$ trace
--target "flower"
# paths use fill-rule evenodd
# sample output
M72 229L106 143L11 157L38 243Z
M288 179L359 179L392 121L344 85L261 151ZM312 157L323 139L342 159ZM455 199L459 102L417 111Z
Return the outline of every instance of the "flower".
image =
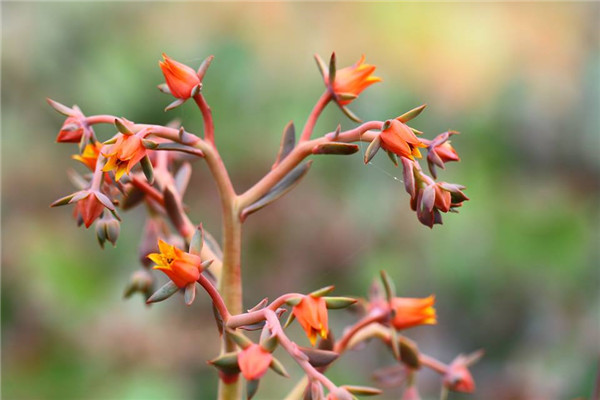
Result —
M475 383L473 378L468 369L469 365L476 361L478 357L473 360L469 356L459 355L449 366L443 378L443 385L450 390L467 393L471 393L475 391Z
M115 175L117 181L121 178L124 173L129 174L132 167L140 161L147 153L140 137L136 135L126 135L122 134L118 136L117 140L107 151L102 153L108 160L102 170L106 172L116 170Z
M300 324L305 331L312 345L314 345L318 334L324 339L327 338L328 330L328 317L325 299L308 295L302 297L301 301L293 307L293 314L298 320Z
M179 288L183 288L189 284L197 281L202 271L201 261L200 257L183 251L159 239L158 244L160 253L153 253L148 255L148 258L156 264L153 268L164 272Z
M95 142L86 145L82 153L80 154L72 155L72 158L76 160L81 162L93 171L95 170L96 165L98 157L103 146L100 142Z
M163 53L162 56L164 61L159 61L159 65L165 78L167 86L174 97L185 100L192 96L192 91L202 83L196 72L190 67L176 61L175 61Z
M435 297L433 295L426 298L404 298L396 297L392 298L390 304L394 314L390 324L396 329L400 330L405 329L419 325L428 324L436 324L436 313L433 305L435 301Z
M270 353L258 344L253 343L238 353L238 365L243 375L246 380L254 380L259 379L266 373L273 358L271 353Z
M354 100L364 89L373 84L382 80L383 79L371 75L377 67L373 65L365 64L365 57L363 54L360 59L354 65L337 70L332 85L329 81L329 77L325 74L325 84L329 87L337 97L341 94L355 96L352 98L342 99L338 99L338 103L343 106L348 104Z
M84 190L74 194L68 203L76 202L74 213L76 219L80 220L79 224L83 222L87 229L100 216L105 208L107 208L111 211L115 212L115 207L107 196L96 190Z
M411 208L417 212L417 216L420 222L431 228L435 224L442 224L441 212L457 211L455 209L461 206L463 202L470 199L461 191L466 188L460 185L443 182L432 182L425 187L419 189L417 193L411 197Z
M82 125L81 120L76 117L71 116L67 117L56 138L56 142L67 143L76 143L80 142L81 138L84 133L84 129Z
M436 154L443 162L456 161L461 161L457 153L448 140L442 144L433 148L432 151L436 153Z
M426 145L419 140L411 129L405 124L395 119L386 122L382 131L379 136L381 140L381 147L387 151L391 152L399 156L405 157L410 159L414 159L413 156L420 158L421 156L420 152L417 148L422 147L426 147Z

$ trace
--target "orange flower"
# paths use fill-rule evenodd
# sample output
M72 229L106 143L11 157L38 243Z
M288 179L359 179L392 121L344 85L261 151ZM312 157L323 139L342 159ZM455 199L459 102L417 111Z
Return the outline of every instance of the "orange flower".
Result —
M109 159L102 170L106 172L116 170L115 175L117 181L121 178L124 173L129 174L132 167L140 161L146 154L146 150L142 142L141 138L136 135L125 135L121 134L113 145L109 148L108 152L102 152L103 155Z
M433 295L426 298L402 298L396 297L391 300L391 306L395 314L391 322L392 326L397 329L400 330L423 324L436 324L436 314L433 305L435 301L435 297Z
M475 383L473 378L468 369L469 363L468 357L461 355L459 355L449 366L443 378L443 384L449 389L458 392L471 393L475 391Z
M95 170L97 160L101 150L103 146L100 142L95 142L92 144L87 144L81 154L72 155L72 158L76 160L81 162L93 171Z
M165 78L167 86L174 97L185 100L191 97L191 94L194 89L201 84L200 79L195 71L190 67L173 60L163 53L162 56L164 61L159 61L159 65Z
M183 251L159 239L158 244L160 253L153 253L148 255L148 258L156 264L153 268L164 272L179 288L183 288L189 284L197 281L202 270L200 257Z
M74 212L75 218L80 219L80 223L83 222L87 229L100 216L105 208L107 208L111 211L115 212L115 207L107 196L100 192L95 190L84 190L69 196L71 197L69 203L76 203ZM57 205L56 202L52 205Z
M67 117L58 135L57 134L56 142L77 143L80 141L84 131L83 127L79 118L74 117L70 116L71 117Z
M451 146L450 142L444 142L444 143L432 149L444 163L451 161L461 161L455 149Z
M336 95L345 94L349 94L357 97L361 92L369 86L377 82L381 81L381 78L377 77L371 75L377 67L373 65L365 64L365 57L363 54L359 61L352 66L343 68L336 71L335 78L331 89ZM343 106L348 104L355 99L346 99L344 100L338 100L338 103ZM326 85L330 86L329 78L326 74L325 80Z
M389 151L399 156L405 157L411 159L415 159L412 157L422 158L418 147L426 147L426 145L419 140L411 129L405 124L395 119L385 122L389 126L380 133L381 146L384 150Z
M305 331L312 345L315 345L318 333L323 339L327 338L328 330L328 317L325 299L321 297L314 297L309 295L303 297L299 303L293 307L293 313Z
M243 375L246 380L254 380L259 379L266 373L273 358L269 352L257 344L253 343L238 354L238 365Z

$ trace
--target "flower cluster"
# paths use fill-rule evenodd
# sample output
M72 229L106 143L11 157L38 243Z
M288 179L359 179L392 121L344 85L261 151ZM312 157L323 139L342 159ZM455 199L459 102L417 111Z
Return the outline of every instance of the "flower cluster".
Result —
M307 379L298 384L295 394L316 400L348 400L356 396L381 394L380 388L335 384L325 375L328 367L345 353L372 339L379 339L389 347L394 357L394 368L376 373L382 383L398 377L405 386L405 398L417 398L418 394L413 377L421 368L429 368L441 374L440 386L447 390L471 393L476 387L468 369L481 354L461 355L447 365L421 352L413 341L404 336L405 331L417 326L437 324L435 297L414 298L398 297L391 279L382 271L382 286L376 285L368 299L330 295L334 288L330 286L308 293L287 293L270 302L266 298L244 313L242 301L241 230L247 217L278 200L296 187L308 172L312 161L303 161L314 155L351 155L360 150L354 142L370 142L363 159L368 164L381 148L396 166L402 166L405 188L410 197L410 205L423 225L441 224L441 213L455 212L467 199L463 186L437 180L437 168L444 169L446 163L461 160L449 140L457 131L444 132L431 140L423 138L423 133L407 124L424 110L424 105L385 121L369 121L345 131L338 128L317 138L311 138L321 112L332 101L352 121L363 121L347 108L367 88L382 79L373 75L377 67L366 63L363 55L354 65L338 69L334 52L327 66L319 56L315 57L325 85L325 91L310 114L298 140L293 121L286 126L273 168L245 192L237 192L217 148L212 113L202 91L204 79L213 56L205 59L197 70L163 55L159 65L165 81L158 89L174 98L166 112L192 98L204 118L204 136L195 135L176 123L165 126L136 123L124 118L110 115L84 115L79 106L68 107L49 99L51 106L66 117L57 137L56 142L80 144L74 158L86 172L70 174L77 191L54 202L52 206L73 205L76 222L88 228L95 224L96 236L102 248L107 241L115 245L119 235L121 218L117 210L126 211L143 204L148 212L138 252L141 268L133 272L125 288L125 297L141 292L147 304L159 303L181 292L187 305L193 304L199 286L211 300L222 345L218 356L208 363L218 368L222 400L239 399L244 385L246 397L250 398L257 392L259 382L269 370L289 378L285 368L273 353L279 347L299 365ZM192 222L183 201L192 172L192 161L205 160L218 189L222 211L223 248L203 227ZM329 311L349 307L355 309L361 317L336 337L331 329ZM295 319L307 336L295 343L286 332ZM100 123L115 127L112 136L100 140L92 128ZM427 151L428 176L419 165L423 151ZM168 281L157 288L155 270L163 273ZM261 331L259 339L247 337L244 331ZM287 322L281 323L280 318L287 313Z

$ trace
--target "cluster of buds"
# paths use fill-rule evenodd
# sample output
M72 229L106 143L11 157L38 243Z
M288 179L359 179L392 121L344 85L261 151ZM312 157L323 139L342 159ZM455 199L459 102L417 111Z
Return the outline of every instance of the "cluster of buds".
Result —
M435 298L402 298L396 296L394 286L386 274L382 273L383 290L375 288L368 300L330 295L334 288L330 286L308 293L286 293L269 303L266 298L244 313L241 301L241 227L247 217L273 203L292 190L308 172L312 161L303 161L310 156L355 154L360 148L352 142L370 142L364 156L365 164L382 148L396 166L402 165L405 186L419 221L430 227L441 222L441 213L453 212L467 199L463 186L437 181L436 167L444 169L446 162L460 160L449 139L456 131L444 132L431 141L421 138L422 133L406 124L424 111L424 105L387 121L363 121L347 108L366 88L382 79L373 75L376 67L365 63L364 55L353 66L337 69L335 52L327 66L319 56L315 57L325 85L325 91L308 117L298 141L293 121L285 127L279 151L270 171L252 187L240 194L236 192L216 145L212 113L202 92L204 77L214 57L207 57L197 71L164 55L159 65L166 81L158 89L175 98L166 112L193 98L203 116L204 137L190 133L177 123L164 126L136 123L125 118L108 115L85 116L78 106L69 107L48 99L49 105L67 117L57 137L57 142L79 143L78 152L71 157L85 168L85 173L70 172L70 177L78 190L54 202L52 206L74 204L74 215L79 225L94 226L101 247L108 241L116 246L121 218L117 210L126 211L143 204L149 212L139 248L141 268L133 272L125 290L125 297L141 292L147 304L159 303L181 292L187 305L193 304L199 286L213 302L217 329L222 338L221 354L209 362L219 370L222 400L240 398L240 375L244 378L247 398L256 394L260 380L270 369L285 377L289 376L282 363L272 355L278 345L301 367L308 379L298 387L307 400L343 400L382 393L380 389L350 385L336 385L324 373L344 352L376 337L389 346L406 385L405 398L417 398L414 375L421 367L428 367L442 374L442 387L446 390L473 392L474 384L468 368L480 355L459 356L448 366L420 352L414 342L403 336L404 331L416 326L436 324ZM191 162L202 158L208 165L221 197L223 225L223 248L202 226L192 223L183 200L192 172ZM318 117L330 101L338 105L344 114L361 125L343 132L340 127L315 139L311 139ZM328 313L331 309L359 308L364 315L337 339L330 330ZM302 346L290 339L285 331L294 321L303 329L310 345ZM114 135L101 142L92 127L98 124L109 124L115 127ZM425 148L431 177L424 173L418 162ZM153 271L161 271L168 280L157 289ZM384 384L395 378L396 372L378 373L378 380ZM241 331L262 331L255 342ZM280 320L286 312L288 316L284 324Z

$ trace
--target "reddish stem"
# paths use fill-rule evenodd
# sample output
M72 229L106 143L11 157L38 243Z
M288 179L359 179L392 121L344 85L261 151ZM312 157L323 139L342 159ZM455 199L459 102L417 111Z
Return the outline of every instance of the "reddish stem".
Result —
M309 140L312 134L317 121L320 115L332 98L330 90L326 90L315 105L309 116L301 134L300 141L301 142Z
M224 322L226 322L230 318L230 314L227 308L223 299L217 289L213 285L205 276L201 274L198 280L198 282L205 290L211 298L215 306L219 312Z
M201 93L194 96L194 100L198 106L203 116L204 124L204 136L205 140L214 146L214 124L212 116L212 112L210 107Z

